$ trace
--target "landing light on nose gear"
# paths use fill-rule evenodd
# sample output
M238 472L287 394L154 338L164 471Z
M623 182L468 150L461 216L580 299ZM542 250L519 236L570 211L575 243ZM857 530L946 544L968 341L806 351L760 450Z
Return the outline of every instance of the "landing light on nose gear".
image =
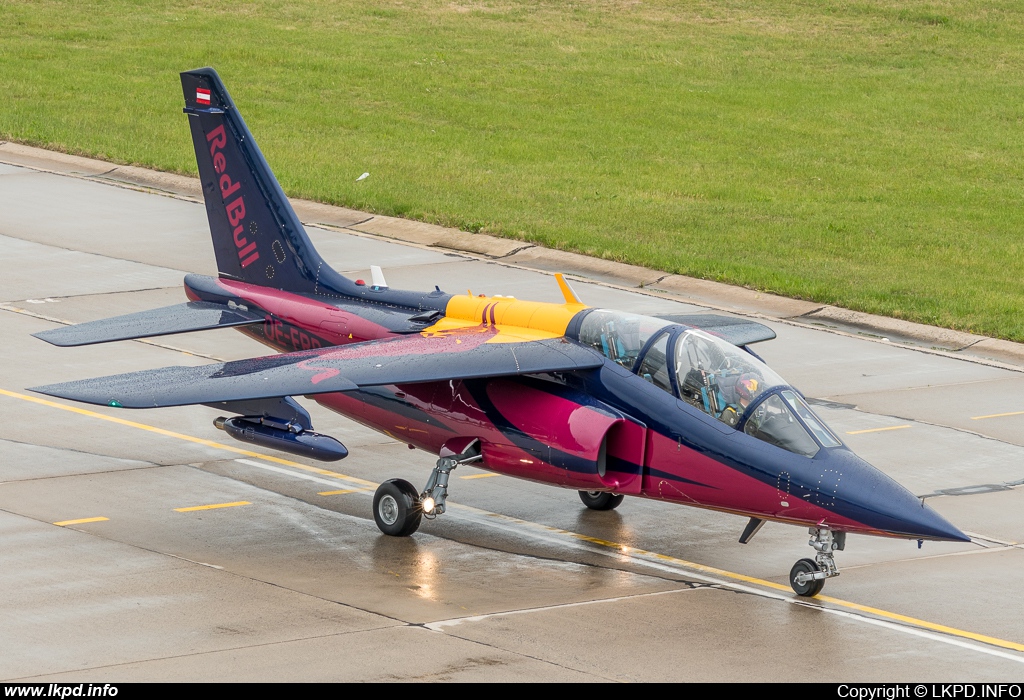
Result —
M817 552L814 559L802 559L796 562L790 573L790 582L793 589L800 597L811 597L818 595L823 588L825 579L840 575L833 556L833 551L842 551L845 547L846 532L834 532L826 527L813 527L808 530L811 537L809 543Z

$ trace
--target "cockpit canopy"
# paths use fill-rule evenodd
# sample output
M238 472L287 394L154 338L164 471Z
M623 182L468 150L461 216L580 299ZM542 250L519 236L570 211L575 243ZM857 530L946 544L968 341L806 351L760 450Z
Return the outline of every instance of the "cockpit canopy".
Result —
M613 311L595 309L582 318L578 337L580 342L593 347L613 361L690 405L729 426L769 443L808 457L813 457L821 447L835 447L842 444L813 412L801 396L778 375L752 353L697 328L678 325L662 319Z

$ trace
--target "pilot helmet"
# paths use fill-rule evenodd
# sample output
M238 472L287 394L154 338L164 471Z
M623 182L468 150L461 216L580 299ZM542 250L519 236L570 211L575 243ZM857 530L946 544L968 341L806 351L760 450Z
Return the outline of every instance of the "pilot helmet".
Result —
M748 401L752 400L759 392L762 388L762 381L757 375L750 373L745 373L739 378L736 384L736 391L739 397Z

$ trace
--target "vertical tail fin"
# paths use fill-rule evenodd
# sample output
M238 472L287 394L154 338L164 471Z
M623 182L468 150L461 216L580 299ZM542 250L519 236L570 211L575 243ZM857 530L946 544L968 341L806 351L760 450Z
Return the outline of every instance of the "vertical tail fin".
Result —
M346 286L347 281L328 267L313 247L296 215L217 73L210 67L181 73L182 87L203 190L218 267L221 276L251 283L299 292L309 292Z

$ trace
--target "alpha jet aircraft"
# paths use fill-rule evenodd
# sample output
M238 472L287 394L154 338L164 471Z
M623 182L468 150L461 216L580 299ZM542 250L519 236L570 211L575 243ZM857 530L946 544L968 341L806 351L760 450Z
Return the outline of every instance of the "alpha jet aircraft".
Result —
M214 423L236 439L320 460L340 460L349 452L336 438L314 432L310 416L292 397L300 395L440 458L422 490L399 478L383 482L373 497L373 517L383 534L411 536L422 521L445 513L451 471L462 464L577 491L586 508L608 511L632 496L730 512L750 518L739 542L747 543L767 519L808 527L815 558L798 560L789 575L796 594L813 597L838 570L833 559L850 532L910 539L969 541L967 537L898 483L853 454L812 410L802 395L759 359L749 346L776 336L758 323L707 315L656 318L585 306L563 277L556 275L565 303L543 303L499 296L406 291L389 288L379 268L372 268L371 284L337 274L316 252L216 71L206 67L180 74L219 271L217 278L190 274L183 280L188 303L39 333L40 339L66 347L232 326L282 354L196 367L171 367L39 387L36 392L107 407L146 408L201 404L232 414Z

